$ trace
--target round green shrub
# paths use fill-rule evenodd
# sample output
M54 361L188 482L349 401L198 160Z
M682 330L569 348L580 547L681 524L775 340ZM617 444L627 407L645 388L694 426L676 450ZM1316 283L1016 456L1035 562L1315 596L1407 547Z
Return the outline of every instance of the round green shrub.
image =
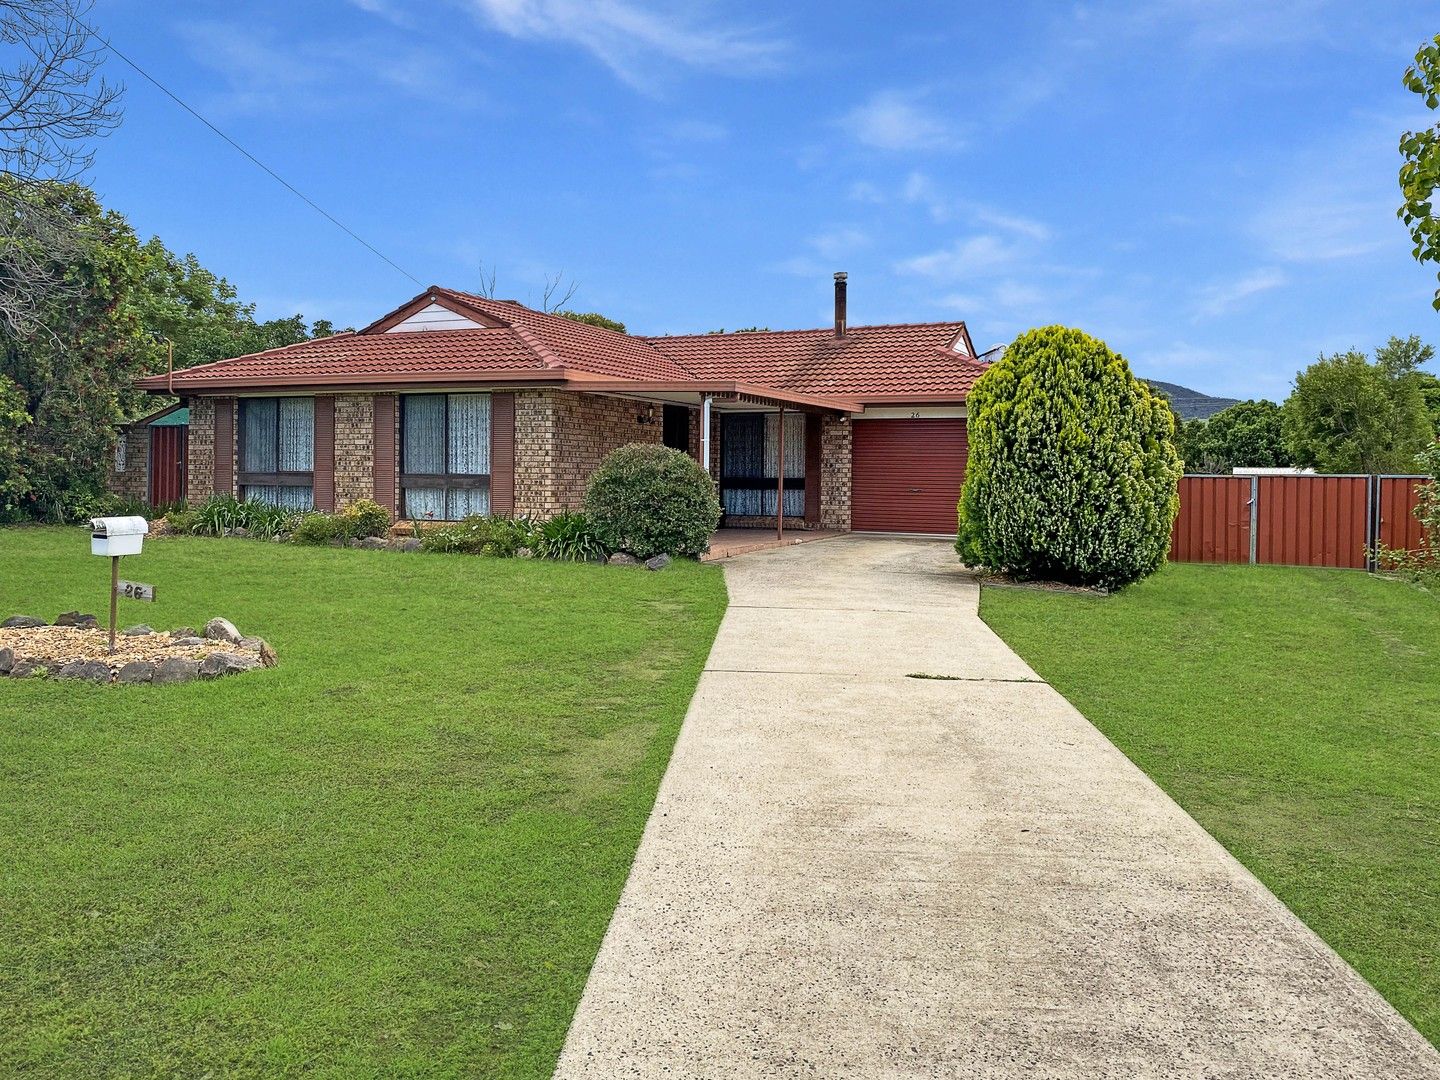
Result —
M350 504L338 515L341 519L341 530L345 537L351 539L359 539L382 536L388 532L391 524L391 515L389 510L370 499L362 498Z
M696 557L704 551L721 515L714 482L700 465L685 453L658 445L634 444L618 448L605 459L590 481L584 508L596 539L609 551L626 552L643 559L661 554Z
M1133 376L1124 358L1079 330L1055 326L1024 332L975 384L968 399L969 458L960 504L957 549L968 564L1016 576L1116 588L1140 579L1163 565L1178 504L1177 484L1183 469L1174 445L1174 419L1166 401Z

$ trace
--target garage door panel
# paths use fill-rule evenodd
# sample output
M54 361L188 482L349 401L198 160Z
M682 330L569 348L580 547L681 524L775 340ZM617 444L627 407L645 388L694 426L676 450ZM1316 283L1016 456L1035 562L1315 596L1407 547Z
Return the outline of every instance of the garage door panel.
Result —
M955 504L960 501L960 488L965 480L966 437L964 419L929 418L916 420L856 420L851 462L851 527L860 531L934 533L951 536L955 531Z

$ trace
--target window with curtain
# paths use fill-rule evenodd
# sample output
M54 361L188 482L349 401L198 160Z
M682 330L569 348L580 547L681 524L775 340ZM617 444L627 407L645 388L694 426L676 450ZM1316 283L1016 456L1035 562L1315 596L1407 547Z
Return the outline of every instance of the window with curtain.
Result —
M314 399L307 397L241 399L239 403L239 481L242 497L292 509L311 509L313 504Z
M491 401L489 394L431 394L402 396L401 483L405 516L412 519L458 520L471 515L489 514L490 469Z
M721 502L727 515L745 517L773 517L776 513L780 440L780 417L778 413L723 414L721 440ZM784 512L787 517L803 518L805 507L804 490L805 472L806 416L802 413L786 413L784 420Z

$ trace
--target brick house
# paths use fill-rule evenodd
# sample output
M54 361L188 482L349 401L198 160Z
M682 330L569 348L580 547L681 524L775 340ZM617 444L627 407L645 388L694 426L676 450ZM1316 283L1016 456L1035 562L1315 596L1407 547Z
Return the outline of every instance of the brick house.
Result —
M627 443L665 443L704 461L718 483L727 526L775 526L778 507L787 527L954 533L956 501L965 464L965 397L983 369L963 322L847 327L844 274L836 274L836 325L815 330L651 337L619 333L494 299L433 287L361 330L146 378L137 385L150 392L177 396L189 414L179 462L134 460L149 451L135 424L125 434L131 477L112 469L112 487L135 495L142 474L152 501L158 488L183 490L193 504L223 492L304 508L335 509L371 497L404 518L454 519L472 513L545 516L581 507L587 480L608 452Z

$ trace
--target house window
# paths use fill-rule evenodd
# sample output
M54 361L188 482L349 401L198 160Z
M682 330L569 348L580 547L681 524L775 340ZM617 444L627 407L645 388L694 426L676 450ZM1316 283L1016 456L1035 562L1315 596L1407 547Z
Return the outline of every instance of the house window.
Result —
M116 444L114 460L114 469L116 473L124 473L127 468L128 438L128 430L122 429L119 439Z
M721 502L727 515L744 517L773 517L776 513L780 438L780 417L778 413L745 413L722 415L721 450ZM805 509L805 414L787 412L784 422L784 512L786 516L803 518Z
M487 394L434 394L402 396L400 483L404 494L404 515L411 519L459 520L470 515L487 515L490 510L491 397Z
M312 397L241 399L239 403L239 481L242 497L292 509L308 510L313 507L314 402Z

